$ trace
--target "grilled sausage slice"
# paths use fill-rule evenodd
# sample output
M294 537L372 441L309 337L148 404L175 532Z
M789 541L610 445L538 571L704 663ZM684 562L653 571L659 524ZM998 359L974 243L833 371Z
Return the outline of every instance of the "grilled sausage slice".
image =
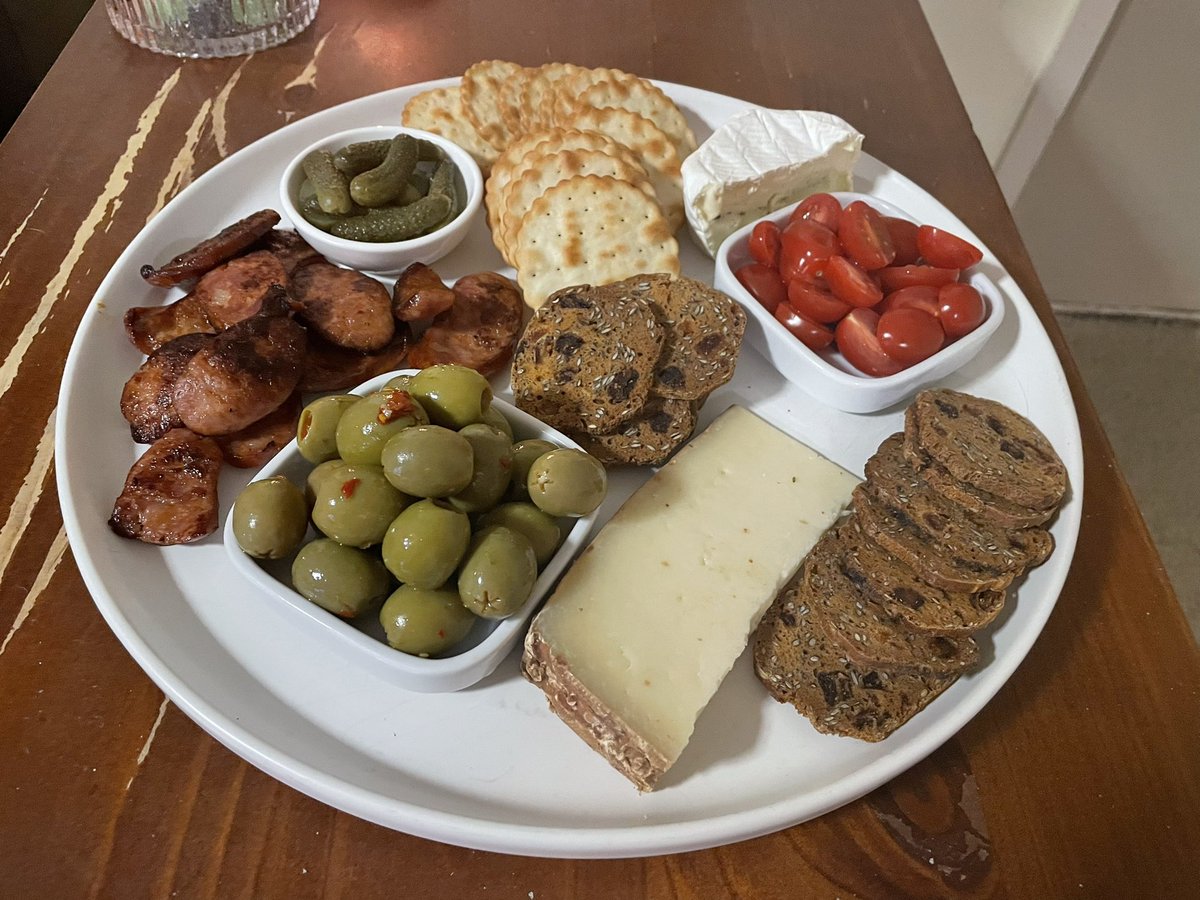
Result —
M455 300L454 291L443 283L440 277L432 268L418 261L409 266L396 281L393 293L393 314L397 320L406 322L431 320L452 307Z
M190 334L214 334L218 330L211 322L203 307L193 293L165 306L128 308L124 316L124 325L129 338L139 351L148 355L176 338Z
M292 320L285 292L277 287L258 314L235 325L215 337L189 360L175 385L173 396L175 410L186 427L200 434L226 435L247 427L281 405L299 384L306 343L306 334L302 326Z
M256 468L262 466L277 454L296 434L296 426L302 408L300 392L296 391L279 407L256 422L232 434L215 437L226 463L239 468Z
M279 214L270 208L254 213L223 229L216 235L202 241L194 247L177 256L165 265L157 268L148 264L143 266L140 271L143 278L150 283L162 287L171 287L200 276L247 249L274 227L280 220Z
M226 262L205 274L197 283L193 293L211 321L221 331L256 314L261 308L263 300L275 284L287 288L289 279L285 268L276 255L268 251L257 251Z
M122 414L129 423L132 437L135 442L149 444L161 437L173 428L182 427L182 423L174 407L173 398L175 385L190 359L215 338L206 334L191 334L174 339L153 352L126 383L122 392L120 406Z
M387 346L394 336L395 324L391 311L391 301L387 289L377 281L355 270L341 268L328 263L318 262L301 267L292 275L291 294L300 305L299 318L322 338L341 347L362 352L376 352Z
M218 521L217 487L222 458L217 442L182 428L171 430L152 444L130 470L123 489L116 501L109 525L118 535L151 544L170 545L194 541L214 531Z
M454 285L455 301L452 307L436 317L409 354L409 363L414 367L423 368L437 364L455 363L472 368L488 376L504 367L511 355L522 325L524 306L519 288L511 280L490 271L461 277Z
M311 333L309 334L303 374L300 387L303 392L322 392L352 388L372 377L400 368L407 357L411 334L408 323L397 323L393 340L383 350L369 354L360 353L336 346Z

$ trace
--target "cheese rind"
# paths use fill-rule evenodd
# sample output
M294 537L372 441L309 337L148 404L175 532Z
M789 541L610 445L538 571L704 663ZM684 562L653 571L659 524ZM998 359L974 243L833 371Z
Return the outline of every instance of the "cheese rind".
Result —
M555 713L642 790L648 790L676 760L690 739L696 720L742 652L757 623L780 588L792 577L810 548L847 505L857 478L741 407L731 407L628 500L574 564L530 627L522 665L527 677L545 691Z
M863 136L841 118L824 112L777 110L753 108L735 116L720 127L683 163L682 172L686 215L696 238L712 256L725 238L746 224L816 192L851 190L852 172L860 154Z

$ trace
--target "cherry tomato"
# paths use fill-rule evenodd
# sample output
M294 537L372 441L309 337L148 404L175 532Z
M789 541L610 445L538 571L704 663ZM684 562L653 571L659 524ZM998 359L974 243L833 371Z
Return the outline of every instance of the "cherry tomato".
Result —
M880 345L886 354L906 366L920 362L937 352L945 342L945 335L937 318L920 309L901 308L890 310L879 317L876 332Z
M917 243L921 255L930 265L938 267L964 269L976 264L982 260L982 252L972 244L950 233L928 225L923 225L918 228Z
M837 298L855 307L870 307L881 301L883 295L879 287L868 274L854 265L844 257L838 256L829 258L825 267L825 276L831 290Z
M895 308L911 308L920 309L936 317L940 315L940 306L938 298L939 288L927 285L913 285L889 293L877 308L877 312L883 313Z
M807 347L813 351L817 351L829 345L834 340L834 332L823 325L807 318L796 311L787 302L783 302L775 309L774 316L781 324Z
M920 253L917 242L918 226L909 220L885 216L883 219L890 235L896 252L891 265L909 265L917 263L920 257Z
M959 273L957 269L915 265L884 268L877 272L882 289L887 293L915 285L929 285L939 287L956 281Z
M759 263L751 263L737 269L734 274L738 280L754 298L770 312L774 312L780 303L786 300L787 290L777 271Z
M886 224L878 212L863 201L855 201L844 209L839 225L838 235L846 254L865 268L872 271L889 265L895 257L895 250Z
M869 308L855 308L840 321L835 332L837 347L845 358L852 366L865 374L877 377L891 375L903 370L905 366L885 353L875 333L880 316Z
M805 317L819 323L832 323L841 319L851 309L850 305L834 296L831 292L817 285L800 278L796 278L789 282L787 287L788 303L799 313Z
M985 303L979 292L969 284L953 283L941 287L938 293L939 319L946 336L952 340L962 337L976 328L985 320L987 312Z
M814 261L822 261L841 252L837 236L830 229L809 220L800 219L791 221L781 233L781 247L779 259L779 271L784 280L788 281L802 274L803 267Z
M841 203L829 193L818 193L809 196L796 207L789 218L789 222L799 219L810 220L822 225L836 233L838 228L842 213Z
M756 224L751 232L748 244L749 253L755 261L770 268L777 269L780 246L780 229L775 223L769 220L763 220Z

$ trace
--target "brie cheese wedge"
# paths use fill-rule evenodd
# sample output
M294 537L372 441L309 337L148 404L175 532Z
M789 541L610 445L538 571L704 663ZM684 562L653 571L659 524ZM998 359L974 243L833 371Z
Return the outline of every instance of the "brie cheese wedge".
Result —
M863 136L838 116L822 112L752 108L729 119L683 162L682 173L686 217L698 242L712 256L728 235L750 222L816 192L851 190L853 169L859 157Z

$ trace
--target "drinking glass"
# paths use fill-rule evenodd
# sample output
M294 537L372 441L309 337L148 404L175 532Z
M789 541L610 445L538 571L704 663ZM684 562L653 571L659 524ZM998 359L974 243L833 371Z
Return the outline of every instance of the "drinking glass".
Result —
M291 39L312 22L320 0L105 0L107 12L116 30L133 43L156 52L191 58L206 58L241 55L275 46Z

